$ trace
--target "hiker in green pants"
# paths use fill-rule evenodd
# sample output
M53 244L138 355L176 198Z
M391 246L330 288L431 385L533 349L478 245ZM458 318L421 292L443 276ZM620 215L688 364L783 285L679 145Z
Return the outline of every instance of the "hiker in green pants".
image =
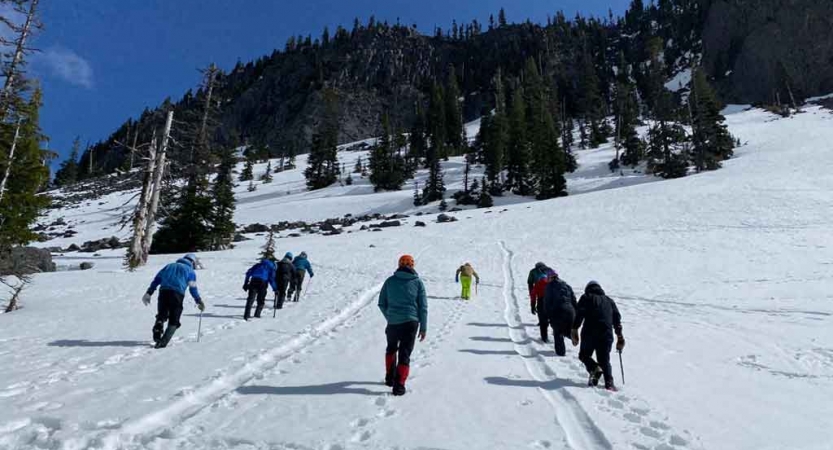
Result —
M466 263L459 267L455 276L455 281L461 283L462 287L462 291L461 295L462 299L467 300L471 299L471 293L472 275L475 279L477 284L479 284L479 276L470 263Z

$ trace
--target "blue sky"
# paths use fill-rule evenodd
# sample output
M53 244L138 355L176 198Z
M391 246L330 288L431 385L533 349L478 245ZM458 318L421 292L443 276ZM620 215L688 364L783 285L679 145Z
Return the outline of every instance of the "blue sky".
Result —
M448 29L453 19L465 23L475 18L484 23L503 6L510 22L519 22L529 18L536 22L543 22L560 9L570 17L577 13L606 16L609 9L620 15L631 1L625 0L351 0L61 0L41 2L41 17L46 27L33 42L41 52L32 58L29 69L32 76L39 79L44 90L44 106L41 113L42 128L50 140L49 148L65 157L75 136L80 136L83 143L104 139L127 118L138 116L144 108L158 105L167 95L175 99L199 82L198 69L213 61L228 70L239 59L245 62L283 47L289 36L301 34L319 36L325 25L333 30L339 23L349 29L355 16L364 21L373 14L378 19L417 25L422 31L430 33L436 25Z

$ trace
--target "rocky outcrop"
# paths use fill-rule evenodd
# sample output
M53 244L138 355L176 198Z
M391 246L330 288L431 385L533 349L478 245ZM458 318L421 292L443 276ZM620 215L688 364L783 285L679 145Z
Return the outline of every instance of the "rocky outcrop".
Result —
M4 276L21 274L25 275L44 272L54 272L56 268L49 250L31 247L18 247L13 249L10 253L0 255L0 276Z
M715 78L724 101L738 103L772 102L777 92L783 104L789 102L789 90L793 91L797 101L810 96L833 93L833 1L825 0L711 0L703 31L704 68Z

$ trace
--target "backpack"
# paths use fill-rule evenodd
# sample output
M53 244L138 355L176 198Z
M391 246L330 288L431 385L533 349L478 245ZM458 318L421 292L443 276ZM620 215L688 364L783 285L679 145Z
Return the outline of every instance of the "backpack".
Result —
M551 315L561 309L568 308L573 309L573 304L574 294L572 289L567 283L559 279L548 282L545 292L545 306L547 314Z

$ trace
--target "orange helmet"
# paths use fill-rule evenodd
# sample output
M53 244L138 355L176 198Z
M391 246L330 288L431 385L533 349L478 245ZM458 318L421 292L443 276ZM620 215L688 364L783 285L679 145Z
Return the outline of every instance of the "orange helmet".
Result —
M404 255L399 258L399 266L401 267L405 267L414 268L415 264L415 262L414 258L410 255Z

